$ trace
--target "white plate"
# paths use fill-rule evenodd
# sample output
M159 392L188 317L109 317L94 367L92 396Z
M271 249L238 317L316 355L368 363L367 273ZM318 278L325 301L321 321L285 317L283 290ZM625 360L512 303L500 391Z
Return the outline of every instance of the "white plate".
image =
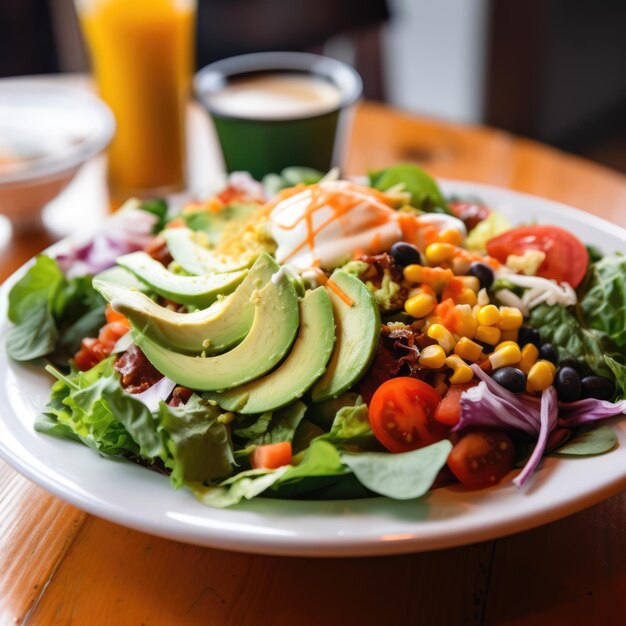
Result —
M3 349L0 355L0 402L3 407L0 423L0 455L17 470L57 496L96 516L145 532L185 542L239 551L283 555L344 556L391 554L446 548L501 536L550 522L600 501L626 488L626 420L612 421L621 445L609 454L578 459L546 459L526 490L518 491L509 481L489 490L470 492L458 487L439 488L418 501L398 502L382 498L327 502L286 501L259 499L228 510L209 509L197 503L189 492L171 490L167 478L128 462L105 460L85 446L36 433L32 427L34 419L47 400L51 380L39 370L10 362ZM626 250L626 230L560 204L489 186L449 181L443 184L446 193L474 194L518 222L534 220L559 224L608 253ZM0 290L0 341L7 331L6 302L8 289L25 272L23 267Z

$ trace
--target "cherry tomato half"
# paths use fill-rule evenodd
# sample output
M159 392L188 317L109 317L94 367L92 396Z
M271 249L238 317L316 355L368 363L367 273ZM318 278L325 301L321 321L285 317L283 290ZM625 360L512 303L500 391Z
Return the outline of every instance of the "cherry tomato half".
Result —
M369 405L369 418L373 433L383 446L392 452L405 452L426 446L445 438L449 429L434 420L433 415L441 398L433 387L422 381L408 377L398 377L384 382L375 392Z
M539 225L532 225L513 228L487 241L487 250L489 254L504 263L508 255L522 255L529 250L539 250L547 254L537 273L540 276L562 282L567 282L574 288L578 286L584 277L588 266L588 253L583 243L573 234L557 226Z
M470 488L483 488L495 485L512 469L514 461L514 446L510 438L503 432L487 430L470 432L464 435L454 446L448 458L448 467L462 484Z

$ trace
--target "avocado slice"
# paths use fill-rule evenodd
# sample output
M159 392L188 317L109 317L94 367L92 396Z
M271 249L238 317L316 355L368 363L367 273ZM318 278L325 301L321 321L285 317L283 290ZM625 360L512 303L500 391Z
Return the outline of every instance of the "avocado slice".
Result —
M215 400L222 409L247 414L261 413L275 410L288 404L301 397L324 372L332 353L335 341L335 330L332 305L327 292L322 286L312 291L308 291L300 303L300 329L294 344L289 354L280 366L269 374L245 385L234 388L221 394L210 394L210 399Z
M150 287L137 278L134 274L123 268L118 266L114 266L103 271L94 276L94 281L101 281L114 284L145 293L150 293Z
M311 396L313 401L317 402L336 397L348 389L363 375L370 365L374 357L380 332L380 316L379 309L366 285L356 277L344 271L338 270L332 274L331 279L339 289L353 301L352 306L348 306L333 290L327 287L332 302L337 332L337 340L332 356L325 373L313 386Z
M254 320L255 306L250 300L255 291L262 288L280 268L269 254L262 252L243 281L234 293L215 303L208 308L190 313L178 313L161 306L143 294L135 290L103 281L96 277L94 286L112 306L118 312L126 316L140 332L160 345L179 352L193 354L205 353L212 354L222 352L240 342L248 333Z
M278 271L262 289L254 294L255 314L253 323L249 333L241 343L231 350L221 355L209 357L184 355L160 346L135 328L132 332L134 340L154 367L166 376L185 386L195 390L216 391L228 389L248 382L266 374L281 360L293 343L299 326L298 299L294 288L284 272Z
M164 266L144 252L136 252L118 257L117 264L130 271L138 278L150 287L156 293L177 303L188 304L201 308L207 307L217 300L218 295L225 295L232 292L242 281L247 274L247 270L228 273L200 276L181 276L168 271Z
M231 272L249 267L255 257L247 257L236 259L216 255L209 249L199 244L194 238L194 231L187 228L172 228L166 230L162 233L166 240L169 251L175 262L191 274L198 275Z

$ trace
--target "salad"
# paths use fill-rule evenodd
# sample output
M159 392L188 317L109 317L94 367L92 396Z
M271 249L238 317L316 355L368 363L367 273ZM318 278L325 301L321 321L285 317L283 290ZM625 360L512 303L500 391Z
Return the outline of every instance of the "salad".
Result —
M401 164L370 174L367 181L344 180L304 168L289 168L258 183L242 172L233 174L219 194L199 199L175 213L162 200L128 202L97 235L60 253L38 256L9 293L7 352L13 359L41 364L54 378L50 399L34 427L41 433L82 442L104 457L122 457L168 476L174 488L186 487L204 504L223 508L254 497L309 499L359 498L380 495L398 499L416 498L441 485L458 482L470 489L493 487L516 470L513 482L522 489L545 455L578 456L608 453L618 442L610 426L595 423L626 413L626 257L618 253L607 257L559 226L532 223L537 216L524 215L517 226L476 198L445 198L434 179L414 165Z

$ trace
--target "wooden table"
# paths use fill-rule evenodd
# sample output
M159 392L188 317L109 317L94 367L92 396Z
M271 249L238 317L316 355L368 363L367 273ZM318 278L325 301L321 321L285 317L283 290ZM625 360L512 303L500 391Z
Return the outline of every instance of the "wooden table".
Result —
M619 496L561 521L507 538L440 552L386 558L322 560L254 556L204 549L156 538L94 518L49 495L0 462L0 624L150 625L316 625L422 624L426 626L545 624L549 626L623 623L626 619L626 496ZM346 168L352 174L404 160L416 161L438 176L492 183L566 202L626 226L626 179L615 172L537 144L490 129L460 126L409 116L378 105L364 104L358 110ZM0 254L2 279L49 242L44 236L6 243ZM91 210L88 196L83 210Z

